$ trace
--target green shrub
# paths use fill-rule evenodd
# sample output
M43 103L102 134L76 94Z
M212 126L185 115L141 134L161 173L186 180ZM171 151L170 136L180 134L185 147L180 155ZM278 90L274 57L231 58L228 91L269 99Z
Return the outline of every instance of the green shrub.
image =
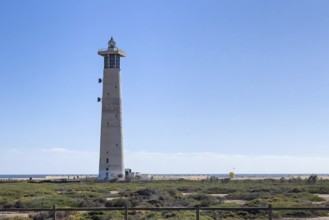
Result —
M105 203L105 207L124 207L129 205L129 201L126 199L125 199L119 198L121 199L117 199L106 201Z

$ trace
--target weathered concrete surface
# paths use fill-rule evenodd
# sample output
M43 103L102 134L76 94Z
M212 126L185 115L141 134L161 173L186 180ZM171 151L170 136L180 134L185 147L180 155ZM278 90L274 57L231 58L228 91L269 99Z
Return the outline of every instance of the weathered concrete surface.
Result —
M101 131L100 150L99 173L98 180L109 180L117 178L122 179L124 178L123 150L122 137L122 121L121 106L120 73L120 58L126 54L117 48L113 39L111 37L108 50L98 52L98 54L104 57L103 85L102 102Z

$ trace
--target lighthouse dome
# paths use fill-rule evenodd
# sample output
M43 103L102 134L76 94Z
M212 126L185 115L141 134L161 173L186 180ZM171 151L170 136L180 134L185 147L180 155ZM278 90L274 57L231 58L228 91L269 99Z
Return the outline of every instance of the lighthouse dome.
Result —
M116 47L116 43L114 39L113 38L112 36L111 38L108 42L108 47L111 48L115 48Z

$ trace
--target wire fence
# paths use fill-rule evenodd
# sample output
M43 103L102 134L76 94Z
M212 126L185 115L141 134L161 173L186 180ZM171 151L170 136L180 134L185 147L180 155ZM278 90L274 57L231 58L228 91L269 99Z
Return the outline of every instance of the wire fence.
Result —
M54 205L53 208L10 208L8 209L4 208L0 209L0 213L12 213L35 212L48 212L52 213L53 219L57 220L57 212L65 212L74 211L78 212L89 211L89 212L94 211L122 211L124 218L124 220L128 220L129 212L132 211L152 211L150 212L157 211L191 211L195 212L195 219L200 220L200 213L203 211L216 211L223 212L227 211L234 212L256 212L263 211L266 215L268 220L272 220L273 216L273 211L324 211L329 212L329 207L312 207L308 208L286 207L272 207L270 204L266 207L249 207L231 208L209 207L159 207L155 208L137 207L101 207L79 208L58 208Z

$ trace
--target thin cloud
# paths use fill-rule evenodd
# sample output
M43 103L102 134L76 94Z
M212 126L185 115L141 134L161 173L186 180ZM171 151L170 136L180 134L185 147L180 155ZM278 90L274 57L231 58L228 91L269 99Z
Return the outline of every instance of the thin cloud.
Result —
M61 148L46 148L44 149L31 149L33 150L20 149L3 151L0 156L0 173L3 174L92 174L97 173L98 164L98 160L99 154L94 151L80 151L72 150Z
M202 173L206 174L213 173L227 173L234 170L238 173L328 173L329 170L323 165L328 161L329 157L292 156L284 155L262 155L258 156L246 155L230 155L213 152L170 153L148 152L136 152L128 151L125 156L126 166L143 172L154 173Z
M329 173L328 169L325 165L329 160L329 156L317 156L319 157L303 156L275 155L262 155L258 156L248 155L234 155L222 154L215 152L192 152L188 153L180 152L170 152L172 153L137 151L125 150L125 167L145 173L162 174L160 173L177 174L197 173L202 174L224 174L234 170L237 173L325 173ZM0 155L0 173L5 174L31 174L35 173L56 174L98 174L99 151L81 151L55 147L56 148L35 149L31 150L21 149L12 149L4 150Z
M69 152L70 150L63 148L50 148L48 149L42 149L42 151L53 152Z

